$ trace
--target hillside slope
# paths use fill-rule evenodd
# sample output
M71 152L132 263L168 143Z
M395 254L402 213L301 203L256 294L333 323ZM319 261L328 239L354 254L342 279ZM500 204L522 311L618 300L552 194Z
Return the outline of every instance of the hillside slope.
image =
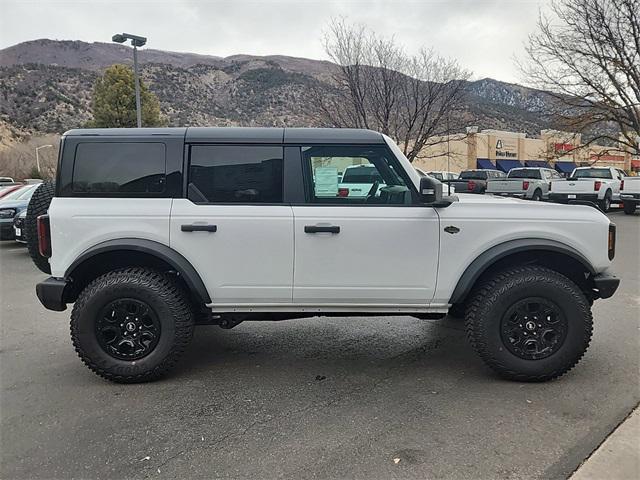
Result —
M144 48L140 52L142 77L159 97L162 111L172 126L194 125L313 126L320 124L308 95L311 88L329 89L328 81L332 64L324 61L275 55L262 57L247 55L236 55L226 58L188 53L169 52ZM0 120L22 130L37 132L59 132L85 124L90 118L90 100L93 83L103 69L114 63L131 63L130 47L115 44L41 39L22 43L0 51ZM545 114L550 99L546 93L490 79L468 82L464 123L481 127L522 131L532 135L550 126Z

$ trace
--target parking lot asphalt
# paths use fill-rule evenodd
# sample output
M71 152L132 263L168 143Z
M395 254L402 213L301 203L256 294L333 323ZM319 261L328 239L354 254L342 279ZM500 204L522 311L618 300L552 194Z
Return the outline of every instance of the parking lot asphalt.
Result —
M14 478L418 478L477 479L498 478L566 478L640 402L639 368L640 360L640 216L609 215L618 225L618 244L615 268L623 283L613 299L595 302L595 335L586 356L574 370L557 381L539 384L504 382L485 367L467 343L460 320L424 321L408 317L324 318L278 322L246 322L229 331L213 326L198 327L191 349L171 377L153 384L120 385L101 380L82 365L72 348L68 332L68 312L47 312L35 299L34 284L44 277L32 264L25 249L13 243L0 243L1 340L0 365L1 478Z

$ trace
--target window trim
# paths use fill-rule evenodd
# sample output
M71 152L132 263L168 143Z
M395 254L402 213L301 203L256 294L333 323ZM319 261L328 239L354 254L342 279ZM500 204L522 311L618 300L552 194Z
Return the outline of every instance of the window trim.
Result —
M398 159L390 148L385 144L330 144L316 143L310 144L298 145L301 164L302 162L302 170L304 189L304 203L300 204L296 204L293 206L315 206L362 207L400 207L427 206L420 202L418 193L412 181ZM316 147L351 148L351 147L364 149L369 148L381 149L387 153L397 173L403 181L411 194L411 203L403 204L397 204L357 203L351 204L338 202L334 203L314 202L313 176L310 167L309 162L305 161L305 156L302 151L303 147L308 147L312 148Z
M185 153L183 198L196 205L201 206L231 206L235 205L256 206L288 206L285 195L286 191L287 171L287 167L285 159L287 145L280 143L213 143L185 143L184 148ZM212 146L217 147L277 147L281 149L282 153L281 157L283 162L282 171L282 202L213 202L209 201L205 202L196 202L190 199L188 195L188 187L190 182L192 147L210 147Z

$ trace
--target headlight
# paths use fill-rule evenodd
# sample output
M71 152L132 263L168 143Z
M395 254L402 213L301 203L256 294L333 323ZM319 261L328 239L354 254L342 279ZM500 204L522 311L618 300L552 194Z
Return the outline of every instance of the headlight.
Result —
M8 218L12 218L14 217L16 213L16 209L11 208L9 209L4 209L0 210L0 218L4 218L4 219Z

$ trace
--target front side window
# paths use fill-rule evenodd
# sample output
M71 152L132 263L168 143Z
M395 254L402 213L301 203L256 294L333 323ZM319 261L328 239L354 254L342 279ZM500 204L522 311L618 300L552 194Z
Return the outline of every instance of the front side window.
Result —
M279 146L225 145L199 145L191 147L188 198L197 203L281 203L283 199L283 148Z
M381 146L315 146L313 147L303 147L302 152L308 177L310 199L311 203L356 204L370 203L375 204L412 204L412 195L409 180L389 150Z
M166 162L165 145L161 143L147 143L129 142L125 143L107 142L96 142L94 143L80 143L76 148L72 179L72 188L75 193L94 194L157 194L164 192L166 183Z

